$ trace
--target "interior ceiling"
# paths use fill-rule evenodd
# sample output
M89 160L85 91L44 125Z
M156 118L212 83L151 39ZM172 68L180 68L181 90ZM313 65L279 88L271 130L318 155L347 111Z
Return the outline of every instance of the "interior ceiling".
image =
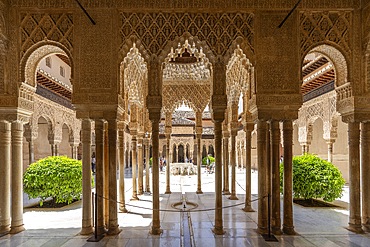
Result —
M304 61L304 65L302 71L303 81L304 81L301 86L301 93L304 95L310 92L311 91L316 89L329 83L334 80L335 80L335 73L333 65L330 69L329 69L322 72L307 81L305 81L305 79L311 76L315 73L327 67L331 63L325 57L321 57L315 60L306 60Z
M72 92L68 89L56 82L50 79L41 73L39 72L37 72L37 82L38 86L41 86L48 89L57 94L69 100L71 100L71 98Z

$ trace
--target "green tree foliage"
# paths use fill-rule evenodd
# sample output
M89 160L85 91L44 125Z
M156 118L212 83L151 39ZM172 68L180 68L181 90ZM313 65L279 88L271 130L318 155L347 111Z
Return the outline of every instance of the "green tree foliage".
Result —
M205 157L202 159L202 165L207 166L215 162L215 158L209 155ZM209 162L207 164L207 160L208 158Z
M70 203L76 199L80 199L82 194L82 165L81 161L62 156L50 156L34 163L29 166L23 176L24 192L28 194L30 198L41 198L40 205L41 207L45 199L52 197L56 203Z
M340 171L333 164L314 155L310 154L303 154L305 155L293 157L293 192L294 198L301 198L306 199L321 198L325 201L330 202L342 196L343 187L345 182ZM283 163L280 164L280 188L283 192Z

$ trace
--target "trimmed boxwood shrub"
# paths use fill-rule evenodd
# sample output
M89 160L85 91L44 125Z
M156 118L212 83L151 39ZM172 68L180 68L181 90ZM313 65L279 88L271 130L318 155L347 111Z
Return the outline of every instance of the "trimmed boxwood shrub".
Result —
M339 169L331 163L312 154L305 154L301 156L293 156L293 194L294 198L311 199L321 198L325 201L330 202L342 196L343 187L345 182ZM283 192L283 163L280 164L280 188Z
M206 166L211 164L215 162L215 158L209 155L207 156L202 159L202 165ZM207 163L207 159L209 159L208 165Z
M34 163L29 166L23 176L23 180L24 192L28 194L30 198L40 198L40 207L46 199L51 197L57 203L65 203L69 204L74 200L80 200L82 193L82 162L78 160L72 159L65 156L50 156Z

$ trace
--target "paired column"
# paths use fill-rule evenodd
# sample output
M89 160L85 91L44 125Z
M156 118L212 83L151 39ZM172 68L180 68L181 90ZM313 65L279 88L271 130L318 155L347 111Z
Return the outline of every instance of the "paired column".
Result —
M139 137L138 140L138 194L141 195L143 194L143 175L144 177L143 171L144 167L143 160L144 156L143 155L143 133L141 133L137 136Z
M167 128L166 129L166 135L165 133L166 139L166 155L167 159L166 164L166 189L165 194L171 194L170 185L170 154L169 156L170 150L170 145L171 131L171 127Z
M223 224L223 220L222 197L222 161L221 163L222 157L222 121L220 121L216 119L214 122L215 149L215 205L215 222L214 226L213 231L215 234L220 235L224 234Z
M91 174L91 121L88 119L83 119L81 124L82 124L81 130L82 134L81 139L82 137L82 147L83 151L82 162L82 204L82 228L80 234L85 235L91 234L93 232L92 219L92 199L91 195L92 191L91 189L92 185Z
M292 161L293 131L293 127L292 120L287 120L283 122L283 129L284 161L284 184L283 191L284 189L283 199L284 203L283 204L283 233L291 235L297 234L294 229L293 214L293 172Z
M196 133L197 153L197 188L196 192L197 194L201 194L203 193L201 187L201 167L202 163L201 144L202 134L203 130L202 123L202 112L196 112L196 127L195 129ZM222 179L220 182L222 183Z
M116 119L109 119L108 122L108 135L109 157L109 191L108 195L109 201L109 214L108 235L117 235L120 231L118 225L118 221L117 198L117 141L118 137L117 134L118 128Z
M1 197L0 204L0 235L10 232L10 220L11 222L10 213L10 208L11 188L10 184L11 182L10 178L11 174L11 124L6 121L1 121L0 124L0 172L1 176L0 183L0 199Z
M370 232L370 184L369 180L370 176L370 163L369 165L370 159L370 122L365 122L367 123L362 123L361 128L361 151L362 173L362 222L363 228L366 232Z
M125 207L125 161L125 145L124 134L125 124L121 122L118 129L118 133L119 133L118 137L119 155L119 160L118 158L119 164L119 203L120 201L119 208L120 212L127 213L127 209Z
M159 126L160 116L160 112L156 112L150 113L150 119L152 122L152 142L153 150L152 173L152 179L153 199L152 224L150 234L157 235L161 234L162 230L160 228L160 214L159 209L160 211L159 192Z
M139 200L138 196L137 195L137 137L136 133L133 133L132 131L132 137L131 141L132 145L132 184L133 182L132 188L133 186L132 196L131 200Z
M150 162L150 143L149 138L146 138L145 141L145 151L146 163L146 167L145 186L145 191L150 193L150 172L149 168ZM170 160L167 161L170 162Z
M225 195L229 195L231 194L229 188L229 139L230 135L228 131L224 131L223 134L223 159L224 177L224 184L223 182L224 187L223 192Z
M279 122L275 120L270 121L270 137L271 147L270 145L271 153L271 192L272 210L271 208L272 213L271 218L272 232L275 234L281 234L281 228L280 205L280 154L279 150L280 138L280 133Z
M23 172L23 123L19 121L16 121L11 123L12 160L11 173L11 187L12 191L11 202L11 228L10 233L13 234L18 233L24 230L23 221L23 184L22 180Z
M95 190L98 197L97 210L97 228L98 235L105 234L104 217L104 201L103 197L104 193L104 121L100 119L95 120L95 134L96 156L96 183Z
M359 130L360 124L357 122L348 122L348 133L349 155L349 190L350 194L349 203L349 224L348 229L355 232L359 233L363 232L361 226L361 211L360 180L360 128Z
M254 128L254 124L252 123L246 123L246 126L244 127L245 135L245 154L246 164L245 162L246 170L246 178L245 176L246 185L245 192L246 190L245 201L245 206L242 211L249 212L254 212L254 211L251 204L251 180L252 182L251 173L251 134Z
M267 125L266 121L262 120L258 120L257 125L257 141L258 163L258 193L259 197L258 208L258 231L261 233L267 233L268 229L268 198L267 200L268 192L268 182L267 175L268 169L267 164L268 164L267 160L266 139L267 129Z

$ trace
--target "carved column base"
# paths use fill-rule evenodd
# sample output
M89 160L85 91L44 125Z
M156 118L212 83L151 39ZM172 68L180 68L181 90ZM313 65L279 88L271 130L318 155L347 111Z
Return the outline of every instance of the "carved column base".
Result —
M25 230L23 223L22 225L18 226L12 226L10 232L8 233L12 234L16 234L21 232Z
M364 231L369 233L370 231L370 224L363 224L363 229Z
M278 227L272 227L271 232L275 235L282 235L283 233L283 231Z
M169 190L166 190L165 193L166 194L170 194L173 193Z
M196 194L203 194L202 190L198 190L197 189Z
M364 229L363 231L361 224L354 224L350 223L349 223L347 228L346 226L346 229L352 232L359 234L363 234L364 233Z
M231 192L227 190L226 190L222 193L225 195L231 195Z
M225 232L223 228L224 227L218 228L219 227L214 227L212 230L213 233L217 235L221 235L225 234Z
M124 207L126 206L120 206L119 209L120 212L122 213L126 213L129 211Z
M246 206L248 207L244 207L242 210L245 212L255 212L255 210L250 206Z
M80 235L89 235L93 233L93 227L91 226L89 227L82 227L81 232L80 230Z
M120 230L118 225L111 227L108 229L107 235L117 235L121 232L121 228Z
M237 196L236 195L232 195L227 199L232 200L239 200Z
M150 234L154 235L158 235L162 234L163 230L162 232L162 229L155 227L152 226L151 231L150 229Z
M294 227L288 227L283 225L283 229L282 230L284 234L291 235L297 235L297 233L294 229Z
M133 195L130 200L131 201L136 201L140 200L138 196L137 198L137 195Z
M10 229L10 224L6 226L0 226L0 235L6 234L10 232L11 228Z

